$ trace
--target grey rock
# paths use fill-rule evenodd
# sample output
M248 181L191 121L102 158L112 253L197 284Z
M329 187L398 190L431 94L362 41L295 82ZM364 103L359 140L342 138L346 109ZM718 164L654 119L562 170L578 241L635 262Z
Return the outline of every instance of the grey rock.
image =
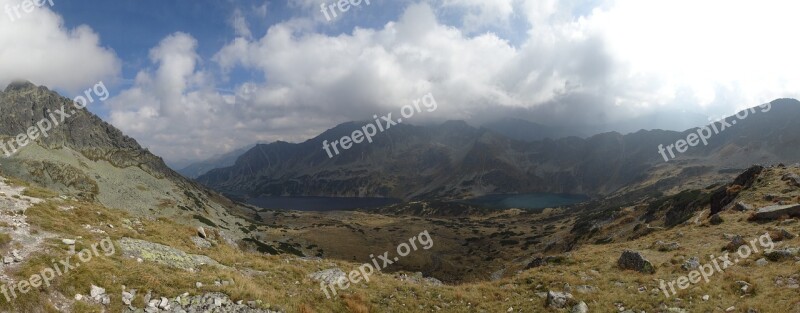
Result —
M135 258L140 258L145 261L149 261L172 267L193 271L198 267L204 265L209 265L223 268L225 267L207 256L190 254L174 248L160 244L131 238L123 238L117 241L123 256Z
M347 279L345 273L341 269L337 268L333 268L309 274L308 277L315 281L325 282L325 284L331 284L336 283L343 279Z
M733 252L737 251L740 246L747 245L747 242L739 235L735 235L731 240L723 249L724 251Z
M741 212L752 211L754 207L744 202L739 201L731 203L724 209L728 209Z
M682 268L683 269L687 271L695 270L696 269L700 267L700 261L698 257L691 257L683 263Z
M740 293L743 294L749 294L752 290L752 285L749 283L745 281L736 281L737 286L738 285Z
M547 296L546 302L546 306L550 308L564 308L568 306L574 297L568 293L548 291Z
M167 298L163 297L162 296L158 304L157 303L157 307L161 309L165 309L169 303L169 301Z
M783 216L796 217L800 217L800 204L792 204L788 205L777 205L769 206L758 209L754 216L755 219L760 220L775 220Z
M675 242L670 242L670 243L659 240L654 243L651 247L651 249L654 249L658 251L667 252L676 250L680 248L681 247L679 243Z
M796 174L792 173L788 173L782 176L782 180L785 181L790 185L796 187L800 187L800 176Z
M767 252L764 254L767 259L771 261L776 262L795 259L793 258L798 255L800 249L796 248L785 248L781 249L773 250Z
M634 270L640 272L640 273L651 274L655 273L655 268L650 261L649 261L642 256L641 253L629 250L625 250L619 258L617 263L620 268L624 270Z
M201 226L197 228L197 233L200 238L206 239L208 238L204 228Z
M122 294L122 300L123 304L127 305L131 305L132 302L135 297L135 293L123 291Z
M191 238L192 242L194 243L196 247L205 249L213 247L211 246L213 245L209 241L198 236L194 236L192 237Z
M581 302L574 306L573 307L571 311L571 313L588 313L588 307L585 302L581 301Z
M100 296L105 294L106 292L107 291L103 288L93 285L91 285L90 292L90 297L98 301Z

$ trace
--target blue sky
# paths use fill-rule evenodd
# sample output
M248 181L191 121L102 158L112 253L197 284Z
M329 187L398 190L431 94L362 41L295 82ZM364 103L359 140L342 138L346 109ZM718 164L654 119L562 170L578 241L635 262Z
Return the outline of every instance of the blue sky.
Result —
M321 0L256 1L54 0L54 4L15 16L8 10L26 0L0 0L0 73L0 86L20 78L47 86L69 97L103 80L109 87L112 98L88 108L173 164L206 158L257 142L301 142L343 122L362 120L392 112L430 92L440 105L436 112L414 117L412 124L438 123L447 120L463 120L476 125L511 116L550 125L624 131L657 128L680 130L693 126L687 116L722 116L778 98L800 96L800 74L786 69L800 68L800 47L791 32L798 3L775 0L754 1L624 0L372 0L327 21L320 11ZM652 121L655 114L661 123L628 125L625 121Z

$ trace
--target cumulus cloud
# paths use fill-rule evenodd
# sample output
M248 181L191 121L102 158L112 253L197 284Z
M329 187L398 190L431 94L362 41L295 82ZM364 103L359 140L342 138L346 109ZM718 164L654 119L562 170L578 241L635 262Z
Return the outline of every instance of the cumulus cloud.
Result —
M19 6L20 1L0 0L0 51L0 85L4 86L14 80L23 79L42 85L74 92L87 88L102 80L109 80L117 78L121 65L113 51L101 45L99 36L88 26L80 26L73 29L66 28L62 18L50 9L50 4L45 1L43 7L37 7L29 13L22 8L15 10L14 6Z
M364 120L393 111L430 92L440 105L436 112L415 116L412 123L436 122L449 119L464 119L477 124L505 116L521 117L549 124L602 129L626 119L658 112L697 112L712 115L726 114L780 97L798 97L800 74L785 70L798 67L800 47L785 35L792 26L792 4L770 0L753 4L710 1L701 4L683 0L644 3L632 0L602 1L500 0L496 1L448 0L433 5L421 3L408 5L400 18L377 28L357 28L348 34L328 35L315 31L311 20L295 19L272 25L262 38L252 38L243 31L210 59L223 73L210 71L195 51L197 42L187 34L175 34L164 40L151 54L153 67L138 74L135 86L113 101L112 122L168 158L201 158L258 141L302 141L344 121ZM497 34L442 21L437 12L461 8L464 22L482 26L501 25L521 15L527 22L524 41L512 43ZM215 74L227 74L239 68L263 75L257 82L239 82L234 92L236 101L216 88ZM317 0L293 0L296 6L309 7ZM676 130L686 124L675 124Z

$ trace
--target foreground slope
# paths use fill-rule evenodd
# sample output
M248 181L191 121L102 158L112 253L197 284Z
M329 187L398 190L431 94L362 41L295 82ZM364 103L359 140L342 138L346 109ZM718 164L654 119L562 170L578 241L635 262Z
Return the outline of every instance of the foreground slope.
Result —
M445 285L417 274L404 272L375 272L368 282L360 280L330 298L319 288L325 273L348 273L364 266L360 263L286 255L270 256L245 250L220 238L218 229L207 228L202 232L166 219L143 219L123 210L107 208L96 202L68 197L15 180L0 179L0 239L0 252L8 262L0 268L0 280L9 287L54 267L54 260L71 260L74 266L35 288L18 289L9 303L0 297L0 310L11 312L126 312L171 312L191 311L236 312L581 312L611 312L800 312L800 274L797 270L800 222L788 216L772 220L750 221L756 208L777 203L800 203L800 185L785 178L800 174L800 166L775 167L747 173L746 185L725 184L700 190L692 201L682 201L685 196L669 195L617 207L594 219L595 230L577 233L587 238L568 252L530 253L521 267L511 267L490 280ZM703 280L669 294L660 281L673 282L710 262L709 255L720 256L738 235L747 242L769 235L769 247L757 242L758 250ZM617 261L625 250L633 250L648 259L654 271L645 273L620 268ZM710 222L711 193L726 191L733 205L720 213L722 222ZM560 218L554 229L580 228L581 217ZM430 231L433 246L450 244L441 231ZM668 227L670 212L688 210L688 214L676 224ZM394 218L390 216L364 215L364 221ZM396 245L408 239L400 234L393 239ZM421 249L410 256L424 256L431 252ZM274 227L290 228L292 223L280 223ZM739 202L746 211L736 211ZM472 240L461 237L465 245Z

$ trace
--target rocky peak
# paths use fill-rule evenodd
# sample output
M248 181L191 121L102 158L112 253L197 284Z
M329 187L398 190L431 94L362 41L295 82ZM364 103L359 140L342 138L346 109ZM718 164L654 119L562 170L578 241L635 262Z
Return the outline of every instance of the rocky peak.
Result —
M7 86L4 92L26 91L27 90L39 88L39 87L29 81L23 80L17 80L19 81L14 81ZM41 87L45 89L47 88L43 87Z

